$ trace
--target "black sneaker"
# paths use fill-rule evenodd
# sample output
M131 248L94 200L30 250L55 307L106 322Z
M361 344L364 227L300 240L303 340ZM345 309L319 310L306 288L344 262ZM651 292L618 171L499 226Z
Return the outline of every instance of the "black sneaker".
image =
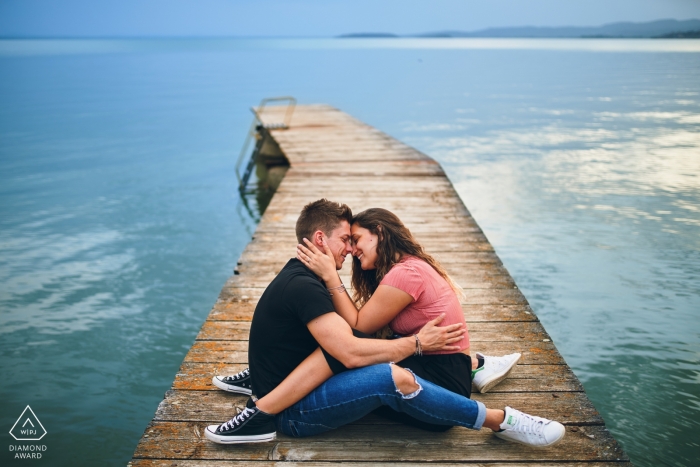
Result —
M226 391L240 394L251 395L252 393L252 386L249 367L234 375L228 376L216 376L212 378L212 383L219 388Z
M273 440L276 438L275 416L261 411L256 407L245 409L226 423L219 425L211 425L206 427L205 432L206 438L216 443L223 444L235 444L265 442Z

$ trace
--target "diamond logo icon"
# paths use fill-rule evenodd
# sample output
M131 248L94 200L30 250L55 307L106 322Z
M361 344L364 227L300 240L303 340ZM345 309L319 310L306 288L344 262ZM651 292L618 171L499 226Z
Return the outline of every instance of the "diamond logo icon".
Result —
M37 441L42 439L47 433L47 432L29 405L24 410L15 423L9 433L18 441Z

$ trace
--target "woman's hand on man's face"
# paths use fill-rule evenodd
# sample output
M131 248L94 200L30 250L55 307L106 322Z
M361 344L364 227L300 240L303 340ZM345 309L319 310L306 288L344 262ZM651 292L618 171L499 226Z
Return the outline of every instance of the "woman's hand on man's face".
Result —
M325 240L323 242L324 252L320 251L312 242L307 239L303 239L305 245L301 244L297 245L297 258L323 280L327 283L328 281L338 277L336 269L336 263L333 254Z

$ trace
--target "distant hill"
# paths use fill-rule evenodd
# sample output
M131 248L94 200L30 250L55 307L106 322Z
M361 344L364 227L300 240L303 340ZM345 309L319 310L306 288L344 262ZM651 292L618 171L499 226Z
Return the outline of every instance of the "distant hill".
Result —
M644 23L622 22L608 24L597 27L535 27L531 26L517 27L489 28L481 30L468 32L464 31L441 31L412 35L403 37L449 37L514 38L698 38L700 34L700 20L696 19L680 21L672 19L667 19ZM347 34L339 37L373 38L384 37L402 37L387 33L362 33L360 34Z
M656 36L658 38L700 38L700 30L695 30L693 31L687 31L677 32Z

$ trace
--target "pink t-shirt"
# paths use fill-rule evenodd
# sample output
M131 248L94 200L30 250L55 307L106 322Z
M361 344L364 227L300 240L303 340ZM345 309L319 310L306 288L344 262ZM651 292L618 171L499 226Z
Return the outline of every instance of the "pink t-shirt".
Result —
M406 255L401 261L392 267L379 284L394 287L408 293L414 301L401 311L389 324L390 328L396 333L402 335L409 335L416 334L429 321L444 313L446 316L439 326L445 326L458 323L466 324L459 300L447 281L443 278L426 262L416 257ZM469 338L467 332L461 341L454 345L460 345L460 351L469 347ZM455 351L432 351L425 354L443 354L456 353Z

